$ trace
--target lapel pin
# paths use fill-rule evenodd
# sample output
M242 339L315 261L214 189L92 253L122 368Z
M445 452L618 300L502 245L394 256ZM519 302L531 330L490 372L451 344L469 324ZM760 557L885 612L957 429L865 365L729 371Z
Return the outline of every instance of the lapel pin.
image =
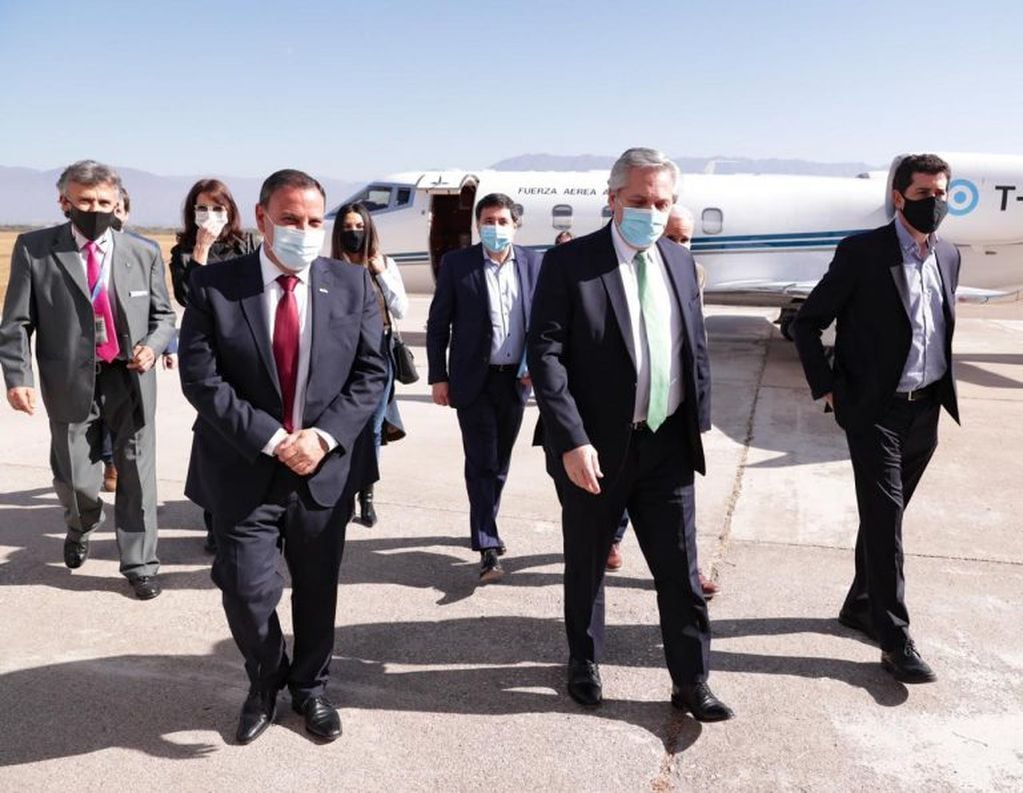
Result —
M319 286L318 291L325 294L329 293L328 290L322 287L320 287Z

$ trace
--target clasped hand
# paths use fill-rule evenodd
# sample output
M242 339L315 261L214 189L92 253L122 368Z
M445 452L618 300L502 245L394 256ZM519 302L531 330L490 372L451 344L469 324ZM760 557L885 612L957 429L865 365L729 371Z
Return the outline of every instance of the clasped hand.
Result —
M305 476L315 471L326 454L327 449L326 442L312 429L302 429L289 435L279 443L274 451L274 456L296 473Z

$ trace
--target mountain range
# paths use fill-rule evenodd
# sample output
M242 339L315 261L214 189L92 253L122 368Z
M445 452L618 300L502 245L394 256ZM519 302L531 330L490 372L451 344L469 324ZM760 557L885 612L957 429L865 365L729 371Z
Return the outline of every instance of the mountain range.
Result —
M21 167L0 166L0 225L44 225L61 221L55 186L62 169L40 170ZM131 224L140 227L180 227L182 202L198 176L166 176L126 167L117 168L130 195L132 208ZM674 159L684 173L705 172L712 163L714 173L756 173L849 176L879 168L862 162L823 163L796 159L756 159L737 157L679 157ZM614 156L526 154L498 161L489 167L498 170L543 170L547 171L608 170L615 160ZM219 176L230 187L247 226L254 222L250 209L257 201L262 178ZM336 179L321 179L328 198L328 206L334 206L354 194L365 182Z

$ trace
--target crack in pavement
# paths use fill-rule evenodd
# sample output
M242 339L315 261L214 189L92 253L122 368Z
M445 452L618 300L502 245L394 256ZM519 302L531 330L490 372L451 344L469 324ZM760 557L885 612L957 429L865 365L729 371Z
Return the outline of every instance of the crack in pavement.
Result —
M903 555L908 558L915 558L971 562L1023 567L1023 561L966 556L915 552L907 552ZM810 548L848 552L853 552L853 548L848 546L832 545L820 543L806 543L788 542L777 540L755 540L737 539L734 543L746 545L803 548Z

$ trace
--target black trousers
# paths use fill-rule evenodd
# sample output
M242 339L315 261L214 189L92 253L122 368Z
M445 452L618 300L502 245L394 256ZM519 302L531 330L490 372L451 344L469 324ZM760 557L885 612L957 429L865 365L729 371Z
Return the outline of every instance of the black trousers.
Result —
M613 481L601 481L602 494L594 496L572 484L564 473L561 460L551 461L562 509L565 567L565 623L571 659L599 662L603 653L605 606L604 581L606 560L624 511L628 510L639 544L654 579L666 662L673 682L678 685L705 681L709 672L710 629L707 608L699 582L695 527L694 471L676 422L682 421L679 410L655 434L646 429L634 430L625 463Z
M937 433L940 405L936 400L926 397L916 402L895 399L878 422L865 428L847 431L847 439L854 472L859 519L855 556L855 575L842 609L875 628L882 649L897 649L909 638L909 617L905 601L904 559L902 537L902 523L905 510L937 446Z
M288 686L297 702L322 694L326 685L333 650L339 569L343 550L346 525L352 514L352 499L349 493L332 508L321 508L312 501L302 479L281 465L262 504L237 523L226 523L213 515L217 549L211 578L222 591L223 604L232 635L243 656L252 690L267 691ZM289 662L276 609L285 583L279 566L282 551L291 577L294 639L293 660Z
M522 387L518 380L517 373L513 367L505 371L489 370L485 385L479 396L470 404L457 409L465 457L465 478L470 507L470 538L471 548L478 551L499 547L502 543L496 523L503 489L509 470L513 447L521 426L525 407Z

